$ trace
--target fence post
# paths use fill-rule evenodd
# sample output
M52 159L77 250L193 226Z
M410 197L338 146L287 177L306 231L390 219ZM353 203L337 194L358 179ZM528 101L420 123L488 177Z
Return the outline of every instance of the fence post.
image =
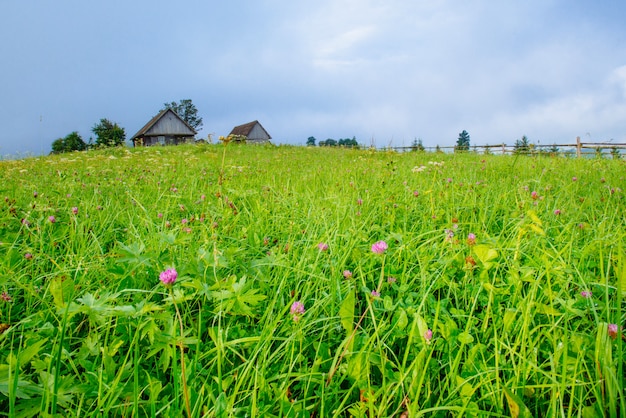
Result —
M579 136L576 138L576 142L577 156L579 158L581 157L582 149L580 137Z
M505 143L502 143L502 155L505 155L506 153Z

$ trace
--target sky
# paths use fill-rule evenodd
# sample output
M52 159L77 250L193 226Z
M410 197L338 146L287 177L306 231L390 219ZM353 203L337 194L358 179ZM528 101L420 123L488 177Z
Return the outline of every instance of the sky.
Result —
M233 127L257 119L277 143L303 145L311 135L318 140L352 138L367 146L408 146L418 138L427 146L453 146L462 130L469 132L472 144L512 144L524 134L533 144L573 143L578 135L584 142L626 142L626 18L626 3L622 0L510 0L323 0L298 2L283 0L181 0L177 2L157 0L108 0L102 3L79 0L0 0L0 156L24 156L50 153L52 141L77 130L86 142L93 136L92 129L103 117L122 126L129 139L169 102L191 98L204 122L197 137L227 135Z

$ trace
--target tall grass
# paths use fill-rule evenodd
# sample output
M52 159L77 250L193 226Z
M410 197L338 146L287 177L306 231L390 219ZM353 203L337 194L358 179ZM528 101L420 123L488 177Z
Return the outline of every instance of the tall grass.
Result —
M44 416L185 416L261 416L547 416L620 417L626 412L624 335L626 279L625 161L387 152L293 147L249 147L231 144L225 149L220 145L107 150L2 162L0 189L0 323L0 415L15 417ZM176 268L179 278L170 290L159 282L160 271ZM372 253L372 244L382 240L389 246L382 254ZM303 303L305 312L289 312L296 301Z

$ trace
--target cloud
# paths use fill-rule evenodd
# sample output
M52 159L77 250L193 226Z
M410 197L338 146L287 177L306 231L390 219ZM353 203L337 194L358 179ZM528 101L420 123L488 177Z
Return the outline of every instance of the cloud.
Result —
M619 67L614 70L609 78L609 82L617 87L619 91L621 88L622 98L626 100L626 65Z
M517 111L506 109L499 112L485 124L492 132L501 134L505 143L516 136L513 130L517 126L517 138L526 133L531 140L555 142L572 140L577 136L589 135L594 141L602 141L612 138L626 141L626 127L623 121L623 116L626 112L626 66L622 66L611 71L603 78L593 83L587 88L572 89L569 93L563 92L539 102L531 102L524 108ZM620 94L615 94L620 90Z
M211 5L198 1L185 2L175 10L115 0L115 9L83 4L75 8L51 7L41 0L0 4L0 16L15 16L0 27L0 34L19 41L0 45L0 53L8 58L0 73L7 82L0 91L8 106L0 122L10 137L0 139L1 152L15 138L36 140L46 149L55 138L77 130L88 139L91 127L103 116L122 124L131 135L167 101L192 98L204 120L204 131L226 134L234 125L258 118L277 140L300 143L313 134L320 139L356 136L362 143L374 139L382 145L422 138L425 145L451 145L465 128L476 143L510 142L523 134L562 141L590 131L599 138L623 136L626 92L626 32L622 24L626 7L611 3L589 10L561 0L534 0L514 3L483 0L411 2L403 0L322 0L300 4L274 0L250 3L243 9L239 1ZM144 21L173 21L166 29L147 30Z
M353 28L320 41L312 53L313 59L313 66L325 71L333 72L339 70L348 70L359 64L365 64L366 60L358 56L355 52L359 45L364 43L373 37L376 31L375 26L363 26Z

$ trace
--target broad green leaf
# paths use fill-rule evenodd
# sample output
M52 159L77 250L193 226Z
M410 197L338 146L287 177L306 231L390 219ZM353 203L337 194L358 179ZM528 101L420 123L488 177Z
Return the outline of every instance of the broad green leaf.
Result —
M41 393L41 387L31 382L31 381L20 378L21 374L17 379L17 386L13 395L17 398L26 399L30 399L34 394ZM1 393L8 398L10 394L10 388L15 382L15 376L16 370L10 370L10 366L6 364L0 364L0 393Z
M50 280L49 291L53 297L53 301L57 307L64 307L71 298L73 294L74 290L74 283L72 279L68 279L59 277Z
M231 276L223 288L213 293L213 296L220 302L220 309L233 314L238 315L254 316L252 309L258 305L262 300L266 299L266 295L258 294L259 289L250 289L251 284L246 282L246 277L244 276L237 281L235 276Z
M244 290L246 283L246 277L244 276L242 276L239 280L232 283L232 289L234 293L240 293Z
M531 223L527 226L531 229L536 233L540 235L545 235L545 233L543 229L542 228L542 222L535 212L536 211L530 210L527 213L531 220Z
M517 311L512 309L507 309L504 314L503 323L505 331L510 332L511 328L515 321L517 315Z
M563 314L562 312L548 305L547 305L540 303L534 302L534 306L537 312L538 313L542 314L558 316Z
M251 308L256 307L259 303L267 298L266 296L261 294L256 294L260 291L257 289L251 289L238 295L235 305L234 313L238 313L249 316L253 316L254 314Z
M532 283L536 282L537 280L537 270L531 267L521 267L520 270L521 277L521 281Z
M513 393L508 388L504 387L504 392L511 414L511 418L532 418L532 415L530 411L523 402L520 397Z
M401 233L392 233L391 235L390 233L390 238L398 243L398 246L401 246L403 242L403 237Z
M76 299L76 303L71 303L69 308L69 314L72 315L78 313L82 313L88 316L90 321L95 323L102 324L106 321L108 317L122 313L122 310L127 309L127 315L135 311L132 306L122 307L117 307L112 304L120 294L118 293L112 294L104 293L97 298L91 293L86 293L81 297Z
M397 317L395 324L396 328L400 330L404 330L408 324L408 319L407 314L405 309L401 308L395 313L396 319Z
M158 234L161 239L161 241L169 245L174 245L176 240L176 235L172 232L166 233L168 232L162 232Z
M31 344L29 344L23 349L19 351L18 356L19 364L23 366L29 362L35 355L39 353L40 349L44 346L43 345L49 340L46 338Z
M223 391L222 391L216 400L215 405L215 417L225 417L227 416L228 408L228 403L226 395Z
M394 306L392 298L390 296L386 295L383 299L383 305L384 309L388 311L392 311Z
M483 284L483 288L486 288L484 289L490 292L493 292L497 290L497 288L490 283L486 282L484 283Z
M159 398L159 396L163 388L162 383L158 380L151 377L147 370L144 370L146 375L146 379L149 383L148 384L148 389L147 391L149 395L151 402L156 402Z
M154 344L155 339L155 335L157 335L162 331L153 319L148 321L143 323L141 327L141 338L148 337L150 344Z
M339 311L339 316L343 327L349 335L353 331L354 325L353 323L354 319L355 297L355 292L353 288L348 294L341 304Z
M80 391L79 387L76 383L74 376L69 374L63 375L56 377L54 373L49 373L42 369L38 374L39 381L43 383L43 387L56 388L57 396L57 401L60 406L67 407L74 397L74 395Z
M535 232L540 235L545 235L545 233L543 229L541 227L534 224L530 224L529 227Z
M537 225L538 226L542 226L542 222L540 218L539 218L534 210L531 210L527 211L527 214L530 218L533 224Z
M92 332L86 336L82 341L82 345L80 350L82 354L78 356L87 356L92 355L90 356L99 355L102 342L99 334L96 332Z
M582 417L585 418L599 418L605 416L600 412L598 410L597 402L594 403L594 404L590 406L586 406L582 408Z
M134 308L134 316L142 316L147 314L151 314L154 312L162 311L164 308L160 305L153 302L148 301L144 300L140 300Z
M127 263L137 265L152 266L151 256L144 254L145 248L144 244L137 243L133 243L128 245L118 242L120 256L117 260L118 263Z
M456 379L457 385L462 396L467 397L472 396L473 392L474 394L475 389L472 385L467 382L467 380L462 377L458 375L456 375Z
M492 292L496 294L509 294L509 292L507 288L500 288L495 286L488 282L483 282L483 286L487 291Z
M369 362L367 356L367 354L363 352L360 352L352 356L351 356L347 364L347 371L349 376L357 382L361 382L367 379L369 372Z
M109 311L111 315L126 317L131 316L136 314L136 310L134 306L130 305L122 305L120 306L116 306L110 309Z
M439 327L438 332L447 340L454 338L458 335L459 331L458 326L454 320L450 317L445 317L444 320L439 322Z
M422 316L416 313L414 319L417 323L418 331L419 331L419 335L423 337L428 330L429 328L427 323Z
M458 335L458 341L462 343L463 344L469 344L473 342L474 341L474 337L468 332L463 332Z
M487 266L490 265L489 262L497 258L499 253L494 249L485 244L481 244L473 247L474 253L483 264Z

